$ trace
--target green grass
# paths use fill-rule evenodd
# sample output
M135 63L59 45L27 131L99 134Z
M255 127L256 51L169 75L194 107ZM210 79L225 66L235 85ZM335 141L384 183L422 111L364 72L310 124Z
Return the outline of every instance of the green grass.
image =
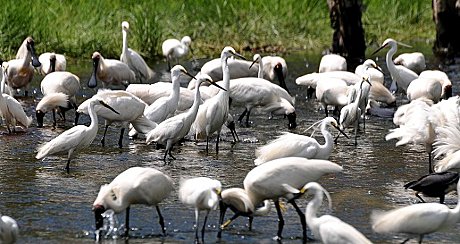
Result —
M230 45L240 51L244 50L265 53L282 53L306 50L324 50L330 46L332 33L330 26L328 8L325 0L265 0L261 1L239 0L187 0L180 1L166 0L110 0L98 1L76 0L51 0L29 1L3 0L0 12L0 57L4 59L13 58L19 46L25 37L30 35L35 39L37 53L52 51L80 59L89 59L92 53L97 50L105 57L118 58L121 52L121 23L124 19L130 22L129 46L141 53L149 59L161 59L161 41L168 38L180 38L185 35L191 36L193 49L197 57L216 56L224 46ZM435 36L434 24L431 18L431 1L421 0L410 1L390 0L369 0L364 2L363 22L367 44L381 43L384 39L391 37L400 41L410 43L415 41L432 42Z

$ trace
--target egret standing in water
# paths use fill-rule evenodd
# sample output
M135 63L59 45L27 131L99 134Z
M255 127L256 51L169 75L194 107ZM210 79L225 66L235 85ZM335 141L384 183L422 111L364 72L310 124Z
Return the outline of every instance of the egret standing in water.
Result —
M188 36L184 36L180 41L176 39L169 39L165 40L162 44L162 49L163 55L166 59L168 64L168 70L171 70L171 61L175 61L177 65L179 59L188 55L189 49L191 52L191 50L190 46L192 41L190 37Z
M128 237L129 231L129 216L130 206L134 204L142 204L156 207L163 235L165 235L165 229L164 220L158 205L167 197L173 189L173 182L171 178L158 170L153 168L141 167L132 167L119 174L110 184L102 185L96 199L93 204L93 210L95 214L96 230L103 228L103 218L102 214L107 210L112 209L116 214L126 210L125 219L125 237Z
M65 168L68 174L70 161L74 155L77 151L87 147L92 143L95 138L97 134L98 126L98 120L97 115L95 110L95 106L102 105L117 114L119 113L116 111L101 100L95 99L91 99L89 103L88 110L89 115L91 119L91 124L88 126L82 125L78 125L71 128L65 131L58 136L47 143L39 147L38 152L36 156L37 159L41 159L47 156L66 152L68 155L67 163Z
M222 125L226 124L229 108L229 96L230 80L228 63L227 62L229 57L236 56L245 59L244 57L239 54L231 47L226 46L221 53L221 58L223 73L223 87L225 90L221 91L215 96L205 101L199 108L197 116L193 124L196 139L206 138L206 151L208 152L209 137L215 132L217 133L216 144L216 153L218 153L218 147Z
M148 66L143 58L137 52L130 48L128 48L128 41L129 23L126 21L122 21L122 32L123 40L122 53L119 60L128 65L131 70L135 73L136 78L142 83L147 82L153 78L155 74L149 66Z

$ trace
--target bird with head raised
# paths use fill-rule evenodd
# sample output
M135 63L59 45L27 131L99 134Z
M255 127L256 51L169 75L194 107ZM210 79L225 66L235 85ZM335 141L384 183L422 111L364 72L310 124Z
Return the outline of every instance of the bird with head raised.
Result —
M180 41L177 39L169 39L165 40L162 44L162 49L163 55L166 59L168 64L168 70L171 70L171 61L175 61L177 65L179 59L188 55L189 49L191 52L191 48L190 46L192 41L190 37L188 36L184 36Z
M122 52L120 57L120 61L128 65L130 69L134 72L136 77L141 83L145 83L154 78L155 74L152 69L148 66L144 59L137 52L130 48L128 48L128 34L130 30L129 24L127 21L123 21L121 25L122 27L122 33L123 41Z
M117 214L126 210L125 219L125 237L129 237L129 213L131 205L136 204L142 204L150 206L155 206L158 214L159 220L163 235L165 235L165 228L163 216L161 214L159 205L173 190L173 180L168 176L157 169L145 167L132 167L120 173L110 184L102 185L98 194L93 204L93 211L95 215L96 231L103 227L103 218L102 214L111 208Z
M406 234L409 238L405 240L405 242L414 237L419 237L419 243L421 243L425 235L439 231L455 227L460 219L460 193L459 195L457 205L452 209L443 204L437 203L420 203L394 209L386 212L380 211L374 211L371 216L372 228L375 232L379 233ZM457 182L457 192L460 192L460 184Z
M329 209L331 209L332 204L329 192L316 182L309 182L304 187L308 193L312 193L314 197L308 204L306 208L306 218L307 224L310 228L315 238L326 244L368 244L373 243L364 236L364 235L349 224L332 215L323 215L318 218L317 214L323 200L323 192L326 196L329 203Z
M41 159L47 156L56 154L61 153L67 153L68 155L67 163L65 168L68 174L70 162L75 153L80 150L87 147L92 143L95 138L97 134L98 126L98 120L97 115L95 110L97 106L101 105L109 109L114 113L119 113L116 111L101 100L94 98L96 99L90 99L88 108L88 112L91 119L91 122L89 126L81 125L77 125L65 131L50 141L44 144L39 147L37 152L36 159Z
M199 243L198 228L199 212L205 209L206 213L201 233L201 239L204 243L204 238L205 228L208 216L211 210L216 210L221 197L221 193L222 187L220 181L212 179L205 177L195 177L197 178L192 178L181 181L180 185L179 194L179 198L181 202L188 206L195 207L195 240Z

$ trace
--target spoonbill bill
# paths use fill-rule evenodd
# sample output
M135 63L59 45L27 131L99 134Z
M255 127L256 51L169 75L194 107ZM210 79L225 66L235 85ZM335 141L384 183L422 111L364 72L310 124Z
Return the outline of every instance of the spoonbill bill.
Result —
M201 99L201 95L199 85L195 90L195 99L193 104L191 108L186 112L177 115L163 121L154 129L147 134L146 143L149 144L153 141L166 146L165 152L163 160L164 160L166 164L166 157L168 153L171 158L175 159L171 153L172 147L180 140L186 136L189 132L193 122L195 121L198 112ZM216 85L212 81L208 75L198 75L197 80L197 84L204 82L209 82L214 85ZM218 86L222 89L224 88Z
M9 133L15 131L16 125L20 125L23 129L27 129L32 123L32 118L25 113L24 109L20 103L13 97L7 94L3 94L4 88L8 78L6 73L8 68L5 66L9 65L6 63L2 63L3 71L3 75L1 83L0 100L0 114L4 121L7 127Z
M425 202L419 194L421 192L424 196L431 197L440 197L440 204L444 203L445 195L452 191L456 190L456 186L459 180L459 172L442 172L438 173L436 172L434 173L428 174L421 177L417 180L406 183L404 186L405 189L410 189L415 191L415 196L421 200L421 202Z
M333 71L346 71L347 69L347 63L345 58L339 55L335 54L326 54L321 58L319 66L319 73L321 73Z
M426 64L424 54L420 52L414 52L410 53L403 53L399 55L394 59L394 63L397 65L401 65L415 72L415 73L419 74L426 69Z
M171 70L171 61L173 61L177 64L179 59L184 57L188 55L189 49L191 52L191 50L190 46L192 41L190 37L188 36L184 36L180 41L177 39L169 39L165 40L162 44L162 49L163 55L166 59L168 64L168 70Z
M455 227L460 218L460 194L457 204L454 209L451 209L446 205L438 203L423 203L415 204L395 209L385 212L380 212L374 211L371 216L372 228L376 233L383 233L406 234L410 237L404 241L417 236L420 244L421 243L425 235L439 231ZM457 182L457 192L460 192L460 184Z
M98 105L104 106L111 110L114 113L118 114L119 113L101 100L97 99L90 99L88 109L88 113L91 119L91 122L89 126L81 125L77 125L65 131L55 138L39 147L36 159L41 159L47 156L66 152L68 155L67 163L65 168L68 174L70 161L76 152L80 150L89 146L95 138L97 134L98 126L98 120L95 107Z
M225 90L221 91L215 96L207 100L200 106L195 120L193 124L196 139L206 138L206 151L208 152L209 137L215 132L217 133L216 146L216 153L218 153L218 147L222 126L227 120L229 108L229 97L230 79L229 68L227 62L228 58L234 56L246 59L239 54L231 47L226 46L221 53L221 58L223 73L223 87Z
M141 82L139 83L145 83L152 79L156 75L152 70L146 63L142 56L132 49L128 47L128 40L129 24L127 21L123 21L121 27L122 25L122 33L123 41L122 52L119 60L128 65L131 70L135 73L135 77Z
M93 64L93 69L91 77L88 81L87 87L91 88L95 88L97 85L97 78L103 82L103 87L106 87L108 85L123 85L126 87L132 82L136 80L135 73L130 69L128 65L118 60L112 59L104 59L102 55L98 52L94 52L92 56Z
M55 110L58 108L65 122L65 110L72 108L77 110L76 99L76 95L80 88L80 80L78 76L66 71L57 71L49 74L44 77L41 83L41 91L44 96L41 101L37 104L36 109L37 127L42 127L44 115L49 111L52 111L53 115L53 126L56 126ZM78 121L78 113L75 114L75 126Z
M52 72L59 71L66 71L66 59L64 55L51 52L45 52L47 53L42 53L38 58L38 59L41 64L40 68L39 69L40 74L45 76L46 75Z
M19 234L19 230L17 222L12 218L8 216L4 215L0 215L1 216L0 221L0 239L1 243L6 244L11 244L16 242L18 238Z
M95 215L95 220L96 230L100 229L103 225L103 218L102 214L111 208L117 214L126 210L125 219L125 237L129 237L129 213L131 205L136 204L142 204L155 207L157 211L162 232L165 236L165 229L164 220L160 210L159 205L164 199L168 197L173 190L174 186L173 180L167 175L157 169L145 167L132 167L120 173L110 184L102 185L94 203L92 208Z
M204 243L204 238L205 228L208 216L211 210L216 210L221 197L222 186L220 181L212 179L205 177L195 177L197 178L192 178L181 181L180 185L179 194L179 198L181 202L188 206L195 207L195 239L198 243L199 239L198 232L198 228L199 212L205 209L206 213L201 232L201 239Z
M322 145L315 139L313 137L290 133L284 133L276 139L257 149L255 153L257 158L254 161L255 165L259 165L272 160L285 157L303 157L309 159L328 159L333 149L333 137L329 130L329 127L333 127L340 131L340 133L344 133L339 127L335 119L331 117L327 117L313 124L313 126L319 124L321 132L324 138L324 144Z
M390 73L392 79L396 84L398 88L402 91L406 92L409 85L414 79L418 78L418 75L413 71L401 65L396 65L393 61L393 56L397 51L397 45L399 44L404 46L408 45L395 41L394 39L389 38L384 41L380 48L374 51L372 55L376 53L382 49L386 47L390 47L390 48L386 55L386 59L387 67Z
M330 195L326 189L316 182L309 182L304 187L308 193L312 193L314 197L308 204L306 208L306 219L308 227L310 228L315 238L319 239L322 243L329 244L340 244L344 243L355 244L370 244L372 242L366 238L363 234L347 223L332 215L323 215L319 217L317 215L323 200L323 192L326 196L329 203L329 209L331 209L332 204Z
M9 94L12 96L15 89L25 88L25 96L29 95L27 89L33 77L34 71L34 67L39 67L41 64L38 59L35 53L35 43L32 37L27 37L23 42L18 51L15 59L8 61L8 67L6 71L7 81L6 85L8 86Z

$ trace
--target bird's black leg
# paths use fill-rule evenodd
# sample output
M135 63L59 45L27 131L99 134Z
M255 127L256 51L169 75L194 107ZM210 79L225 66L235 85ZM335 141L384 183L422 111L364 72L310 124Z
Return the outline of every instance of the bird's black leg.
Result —
M65 169L69 175L69 170L70 160L70 156L69 158L66 165Z
M408 238L404 240L401 244L403 244L410 240L410 238Z
M219 220L219 228L217 236L217 238L221 238L223 227L222 228L225 215L227 209L227 205L220 201L219 206L220 211Z
M431 151L428 152L429 164L429 174L433 173L432 162L431 155Z
M441 195L440 198L440 203L443 204L444 204L445 196L446 195Z
M423 234L420 235L419 244L421 244L424 236Z
M422 203L425 203L424 199L422 199L422 198L418 193L420 192L416 192L415 195L416 197L420 199Z
M281 210L279 200L277 200L273 203L275 203L275 207L277 212L278 218L278 229L277 236L274 238L277 240L281 240L282 238L282 232L284 225L284 221Z
M171 152L172 152L172 148L172 147L168 149L170 150L167 150L169 155L172 159L176 160L177 159L173 156Z
M216 154L218 154L219 148L220 133L217 134L216 143Z
M202 241L204 244L204 238L205 228L207 220L209 213L209 212L208 210L205 216L203 225L202 229L202 233L200 234L202 234L201 239L202 237Z
M249 116L251 111L249 109L246 115L246 127L249 127Z
M124 126L121 130L121 131L118 143L120 149L121 147L122 149L122 142L125 129Z
M159 218L159 223L161 227L163 235L166 235L165 231L164 220L164 219L160 211L159 206L156 206L156 208Z
M207 135L206 137L206 153L208 154L209 141L209 137Z
M52 112L53 120L53 127L56 128L57 123L55 114L55 110L53 108Z
M247 109L247 107L239 117L238 120L239 123L241 123L242 120L248 111Z
M295 209L300 218L301 223L302 227L302 231L303 237L304 242L306 242L307 238L307 228L305 215L298 206L295 202L295 200L293 199L289 201Z
M105 127L104 134L103 133L103 138L101 139L101 143L104 148L105 144L105 138L107 130L109 126L108 123Z
M130 209L129 205L126 209L125 224L125 238L128 238L129 236L129 215Z
M252 231L252 225L254 216L253 218L253 216L249 216L248 218L249 222L249 226L247 227L249 227L249 231Z
M168 152L168 151L166 148L163 160L166 166L167 162L166 159Z

